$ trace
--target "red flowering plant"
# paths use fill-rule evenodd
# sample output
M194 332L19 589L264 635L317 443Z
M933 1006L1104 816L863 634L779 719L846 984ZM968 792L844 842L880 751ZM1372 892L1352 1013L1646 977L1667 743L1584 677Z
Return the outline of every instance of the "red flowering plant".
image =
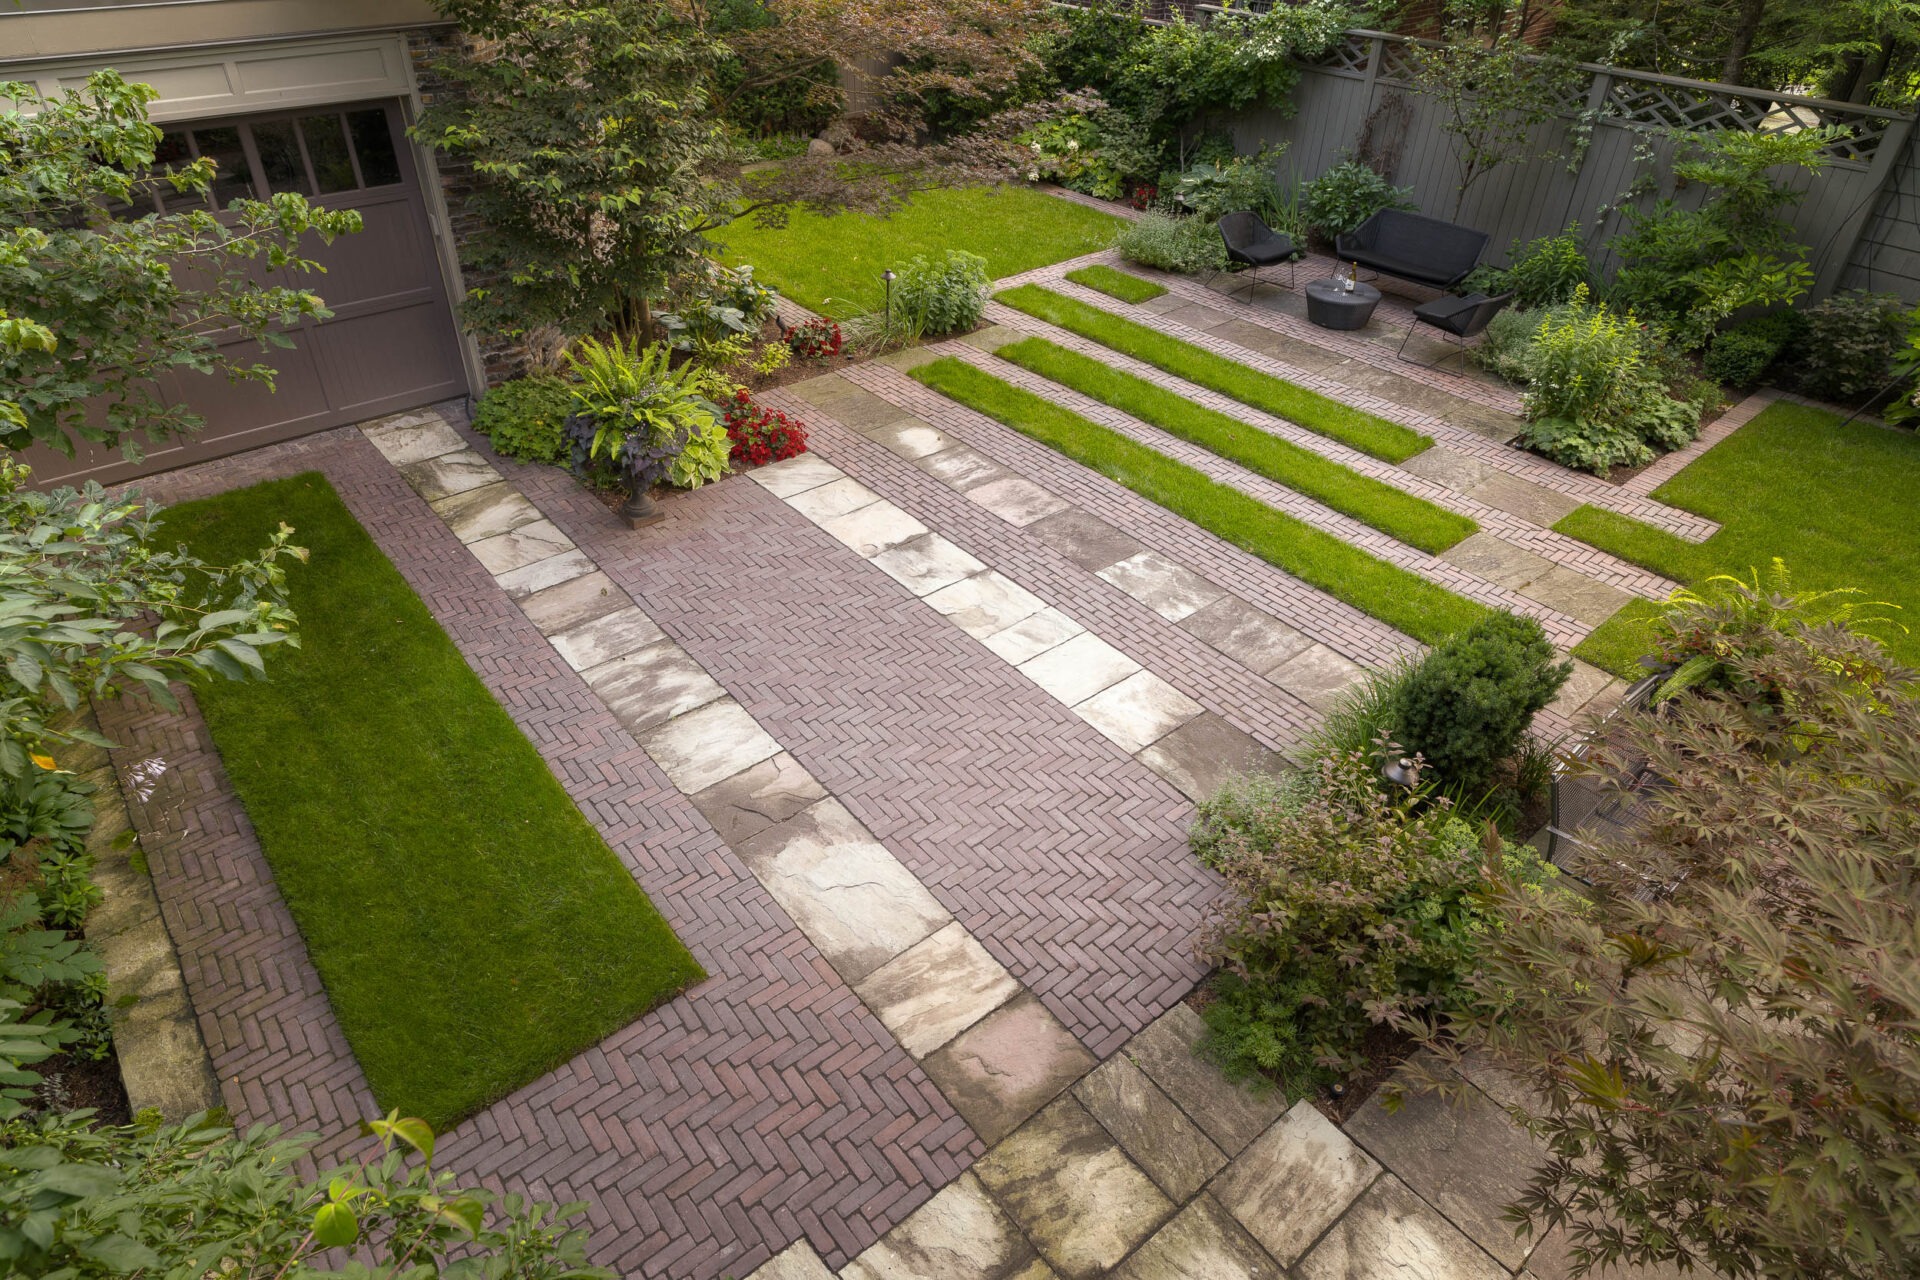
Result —
M795 456L807 450L807 433L804 424L777 410L756 404L747 388L741 387L726 405L725 422L733 462L759 466Z
M824 317L815 317L790 330L787 336L789 347L795 356L807 359L829 359L841 353L844 341L842 333L837 323Z

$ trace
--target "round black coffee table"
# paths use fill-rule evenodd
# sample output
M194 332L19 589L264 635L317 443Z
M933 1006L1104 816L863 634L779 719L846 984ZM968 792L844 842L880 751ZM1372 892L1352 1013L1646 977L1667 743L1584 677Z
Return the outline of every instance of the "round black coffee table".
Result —
M1312 324L1332 330L1358 330L1368 323L1381 295L1378 289L1366 283L1356 283L1349 292L1342 282L1332 278L1309 282L1305 287L1307 299L1307 317Z

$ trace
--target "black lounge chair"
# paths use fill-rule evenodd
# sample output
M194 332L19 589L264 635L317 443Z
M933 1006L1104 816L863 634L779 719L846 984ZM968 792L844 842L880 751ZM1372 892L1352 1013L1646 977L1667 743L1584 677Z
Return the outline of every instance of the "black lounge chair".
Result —
M1390 209L1379 211L1353 231L1336 237L1336 250L1341 260L1354 262L1385 275L1446 290L1454 289L1475 269L1490 240L1487 233L1420 214Z
M1217 222L1230 262L1248 267L1249 295L1259 282L1259 269L1284 263L1289 266L1289 288L1295 284L1295 265L1302 253L1289 236L1273 231L1251 210L1226 214Z
M1445 296L1422 304L1413 310L1414 321L1410 325L1396 354L1404 361L1404 347L1420 324L1427 324L1453 337L1462 353L1466 348L1467 340L1483 332L1494 317L1511 302L1515 294L1508 292L1491 297L1478 293L1461 296ZM1450 352L1426 367L1433 367L1451 358L1454 353Z

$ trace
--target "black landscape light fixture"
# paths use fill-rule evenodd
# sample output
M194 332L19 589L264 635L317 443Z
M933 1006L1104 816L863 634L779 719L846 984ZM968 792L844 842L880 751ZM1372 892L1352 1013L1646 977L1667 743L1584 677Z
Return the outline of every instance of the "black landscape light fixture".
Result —
M886 294L886 323L888 331L891 332L891 293L896 274L892 269L888 268L882 272L882 278L885 284Z

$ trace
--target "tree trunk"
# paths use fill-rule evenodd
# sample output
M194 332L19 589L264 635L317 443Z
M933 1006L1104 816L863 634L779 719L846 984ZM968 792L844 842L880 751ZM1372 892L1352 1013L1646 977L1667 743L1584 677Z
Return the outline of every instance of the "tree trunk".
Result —
M1897 40L1890 36L1882 34L1876 54L1867 59L1859 76L1845 100L1863 103L1869 100L1878 84L1886 75L1896 51Z
M1855 101L1855 95L1862 83L1862 72L1865 60L1863 55L1857 52L1852 52L1844 55L1840 77L1832 86L1828 96L1841 101Z
M1765 15L1766 0L1741 0L1737 25L1726 53L1720 75L1722 82L1743 85L1744 63L1752 48L1759 27Z

